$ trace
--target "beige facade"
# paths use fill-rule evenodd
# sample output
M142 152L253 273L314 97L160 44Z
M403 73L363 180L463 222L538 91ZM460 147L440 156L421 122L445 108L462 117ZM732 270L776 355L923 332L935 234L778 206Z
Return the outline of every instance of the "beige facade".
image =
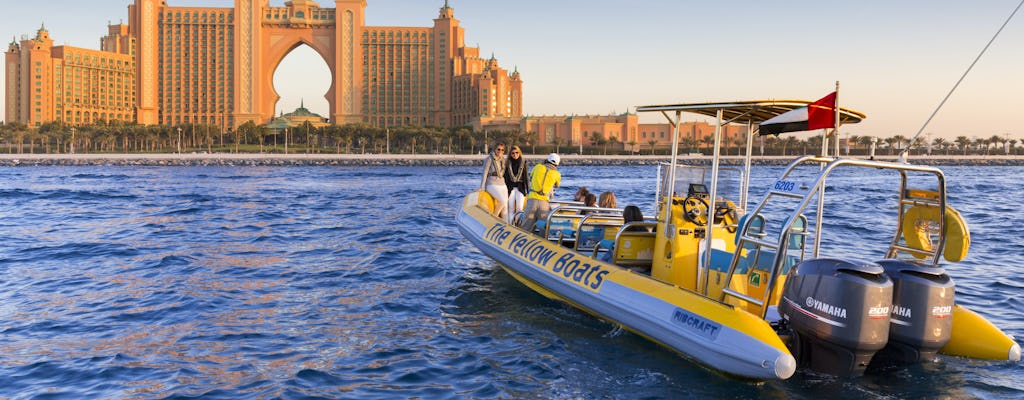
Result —
M5 58L7 71L6 84L6 120L22 122L31 127L36 127L49 122L60 122L71 125L90 124L109 121L134 121L134 65L129 55L65 46L54 46L46 28L40 28L34 37L10 43Z
M649 146L662 147L671 145L673 128L672 124L640 124L637 115L628 113L619 115L530 116L521 118L481 118L473 121L474 130L532 132L537 134L537 144L552 145L556 143L562 146L593 146L595 136L604 140L621 144L624 149L635 151L651 148ZM701 143L712 138L715 131L714 124L698 121L680 123L680 140ZM746 132L746 126L727 125L723 129L723 143L729 144L743 138Z
M131 82L119 82L131 100L128 112L119 108L105 113L119 118L130 114L130 120L143 124L205 124L229 128L251 121L260 124L271 121L279 96L273 85L273 74L280 62L294 49L305 44L322 56L331 72L332 82L326 93L330 122L337 124L360 122L375 126L425 125L446 127L466 124L475 117L522 117L522 81L518 72L503 70L493 56L485 60L479 56L479 49L464 45L464 31L446 1L430 27L365 27L366 0L335 0L331 9L309 0L291 0L282 7L272 7L268 0L235 0L234 8L174 7L161 0L135 0L128 8L129 24L109 26L109 35L101 39L101 48L89 57L116 60L113 66L131 69ZM52 87L49 94L32 80L34 64L36 47L53 45L46 32L44 38L10 47L7 56L7 92L8 96L7 121L45 122L67 117L67 108L31 113L31 93L40 88L40 96L57 97ZM95 82L101 92L114 92L120 77L108 77ZM89 109L90 115L104 113Z

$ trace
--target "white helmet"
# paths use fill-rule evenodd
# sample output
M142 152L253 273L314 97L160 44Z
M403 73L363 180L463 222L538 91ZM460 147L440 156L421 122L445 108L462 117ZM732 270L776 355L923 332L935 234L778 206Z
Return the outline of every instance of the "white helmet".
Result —
M547 162L557 166L560 164L560 157L557 153L552 153L547 156Z

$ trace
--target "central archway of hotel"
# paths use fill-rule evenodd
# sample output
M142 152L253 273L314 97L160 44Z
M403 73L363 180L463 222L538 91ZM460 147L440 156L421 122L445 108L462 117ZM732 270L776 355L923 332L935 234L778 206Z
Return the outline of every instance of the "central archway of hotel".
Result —
M273 75L273 87L279 98L274 107L274 117L290 113L301 107L306 109L325 118L329 118L329 104L326 98L328 92L332 84L332 77L330 68L321 55L306 44L301 44L289 52L278 64Z

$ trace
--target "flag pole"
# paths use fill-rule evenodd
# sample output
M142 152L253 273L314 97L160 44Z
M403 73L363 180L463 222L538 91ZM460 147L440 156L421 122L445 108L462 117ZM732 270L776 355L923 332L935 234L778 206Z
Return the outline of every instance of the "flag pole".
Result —
M839 142L840 140L839 127L841 124L841 116L839 104L839 95L840 83L837 79L836 83L836 87L835 91L836 95L835 99L834 108L835 116L833 129L835 145L835 157L839 158L840 152L840 146Z
M823 215L825 191L826 187L824 180L818 190L817 198L818 198L816 211L815 226L815 230L819 235L822 231L823 225ZM836 152L835 157L838 158L839 154L838 148L839 134L838 128L840 124L839 99L839 81L836 81L835 97L833 102L834 116L833 127L832 131L835 137L836 147ZM820 254L820 243L816 239L813 246L812 257L818 258ZM824 142L824 139L828 136L823 134L823 152L823 157L827 157L827 146ZM820 168L823 170L826 164L821 164ZM824 133L828 129L823 129Z

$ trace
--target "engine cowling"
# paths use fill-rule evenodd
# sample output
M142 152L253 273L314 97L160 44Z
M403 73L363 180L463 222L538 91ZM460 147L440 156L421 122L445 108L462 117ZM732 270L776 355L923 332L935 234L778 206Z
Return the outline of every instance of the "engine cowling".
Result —
M890 318L893 284L880 265L870 262L853 262L835 259L814 259L798 263L789 274L778 309L792 332L791 348L799 366L820 372L840 376L861 376L875 353L885 347L889 339Z
M879 358L902 363L915 363L934 360L938 351L949 341L951 334L955 287L953 280L946 274L943 268L898 260L883 260L877 262L894 283L889 341L886 347L878 354Z

